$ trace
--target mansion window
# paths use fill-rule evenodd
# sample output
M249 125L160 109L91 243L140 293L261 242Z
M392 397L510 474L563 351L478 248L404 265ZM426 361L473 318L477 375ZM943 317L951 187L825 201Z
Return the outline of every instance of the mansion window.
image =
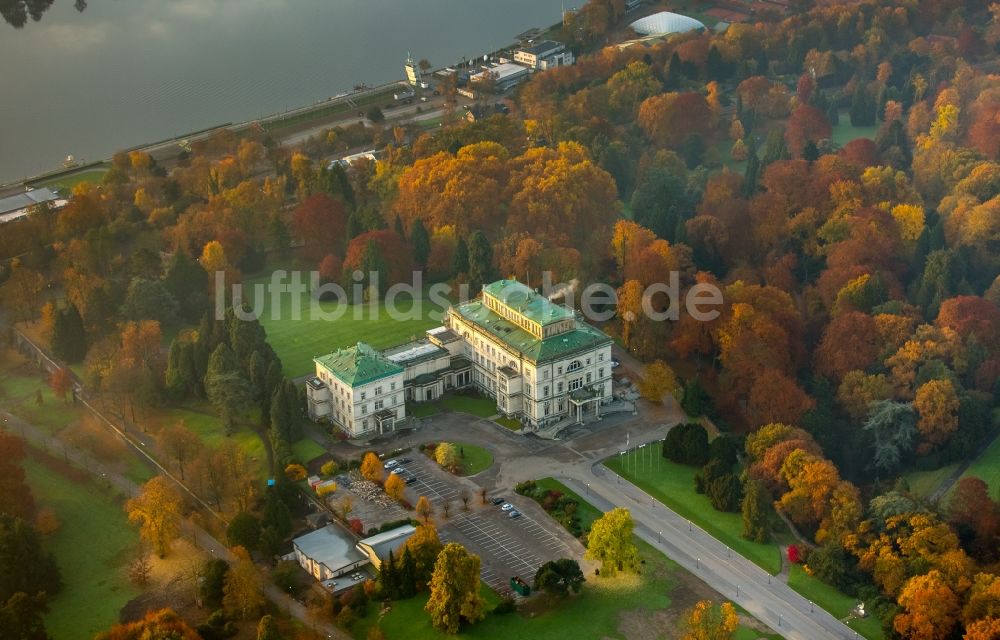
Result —
M586 382L589 383L592 381L592 374L588 372L586 375Z
M577 378L569 382L568 387L569 391L573 391L581 388L583 383L581 378Z
M384 405L382 400L377 400L375 403L375 410L377 411L382 409Z
M591 358L587 358L586 360L586 364L589 365L591 364Z
M367 405L365 404L363 405L362 406L362 414L368 413L367 412Z
M599 369L599 378L603 378L604 376L604 369L603 367Z
M389 389L394 391L396 388L396 383L394 382L392 382Z
M382 387L380 386L375 389L375 395L381 395L382 391Z
M558 382L557 385L557 393L562 393L563 391L563 382Z
M549 394L549 386L545 385L543 388L542 396L543 398L548 396Z
M567 372L570 372L578 370L583 367L579 360L574 360L576 361L571 362L567 368Z
M550 414L550 403L546 401L544 408L544 415L547 416Z
M603 361L604 359L604 355L605 354L602 353L598 354L598 359L599 361Z
M366 399L366 392L361 392L360 396L362 401Z

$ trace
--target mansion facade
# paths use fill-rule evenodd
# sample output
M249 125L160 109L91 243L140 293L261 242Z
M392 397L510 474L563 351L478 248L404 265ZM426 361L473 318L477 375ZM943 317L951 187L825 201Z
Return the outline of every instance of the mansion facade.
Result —
M582 422L585 414L600 416L601 406L612 399L611 338L583 321L574 310L554 303L516 280L501 280L484 286L480 298L449 308L444 325L430 330L419 340L380 351L362 343L314 359L317 374L306 382L310 418L333 422L352 438L376 435L394 430L397 423L406 417L406 403L434 401L449 391L473 387L496 401L497 413L518 420L529 429L568 419Z

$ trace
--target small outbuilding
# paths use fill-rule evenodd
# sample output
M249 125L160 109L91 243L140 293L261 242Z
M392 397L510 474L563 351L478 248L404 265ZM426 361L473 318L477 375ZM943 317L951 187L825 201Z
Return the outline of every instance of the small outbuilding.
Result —
M389 557L390 551L397 559L400 554L400 550L409 538L413 535L416 530L412 525L407 524L375 535L361 540L357 544L357 550L366 555L368 559L376 569L380 569L382 562Z

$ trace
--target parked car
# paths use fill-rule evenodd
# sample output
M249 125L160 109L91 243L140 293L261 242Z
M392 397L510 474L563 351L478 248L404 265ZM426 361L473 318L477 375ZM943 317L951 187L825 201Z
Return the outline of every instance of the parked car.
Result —
M501 511L508 512L514 510L514 506L512 504L508 503L504 503L501 507Z
M515 510L511 510L508 514L508 517L514 519L512 518L517 518L521 516L522 515L519 511Z
M492 499L492 504L495 505L500 505L504 503L505 499L501 497L496 497Z
M407 464L412 462L412 459L406 457L402 457L397 460L398 464Z
M387 461L384 464L384 468L387 469L391 469L395 467L399 464L399 460L392 459Z
M417 479L416 476L410 475L406 476L402 476L405 484L410 484L415 483Z

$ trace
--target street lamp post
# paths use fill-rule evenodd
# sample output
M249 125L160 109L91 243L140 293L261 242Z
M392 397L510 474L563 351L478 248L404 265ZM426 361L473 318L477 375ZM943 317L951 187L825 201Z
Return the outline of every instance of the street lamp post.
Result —
M658 531L658 538L657 540L659 544L661 542L662 532L663 531Z

